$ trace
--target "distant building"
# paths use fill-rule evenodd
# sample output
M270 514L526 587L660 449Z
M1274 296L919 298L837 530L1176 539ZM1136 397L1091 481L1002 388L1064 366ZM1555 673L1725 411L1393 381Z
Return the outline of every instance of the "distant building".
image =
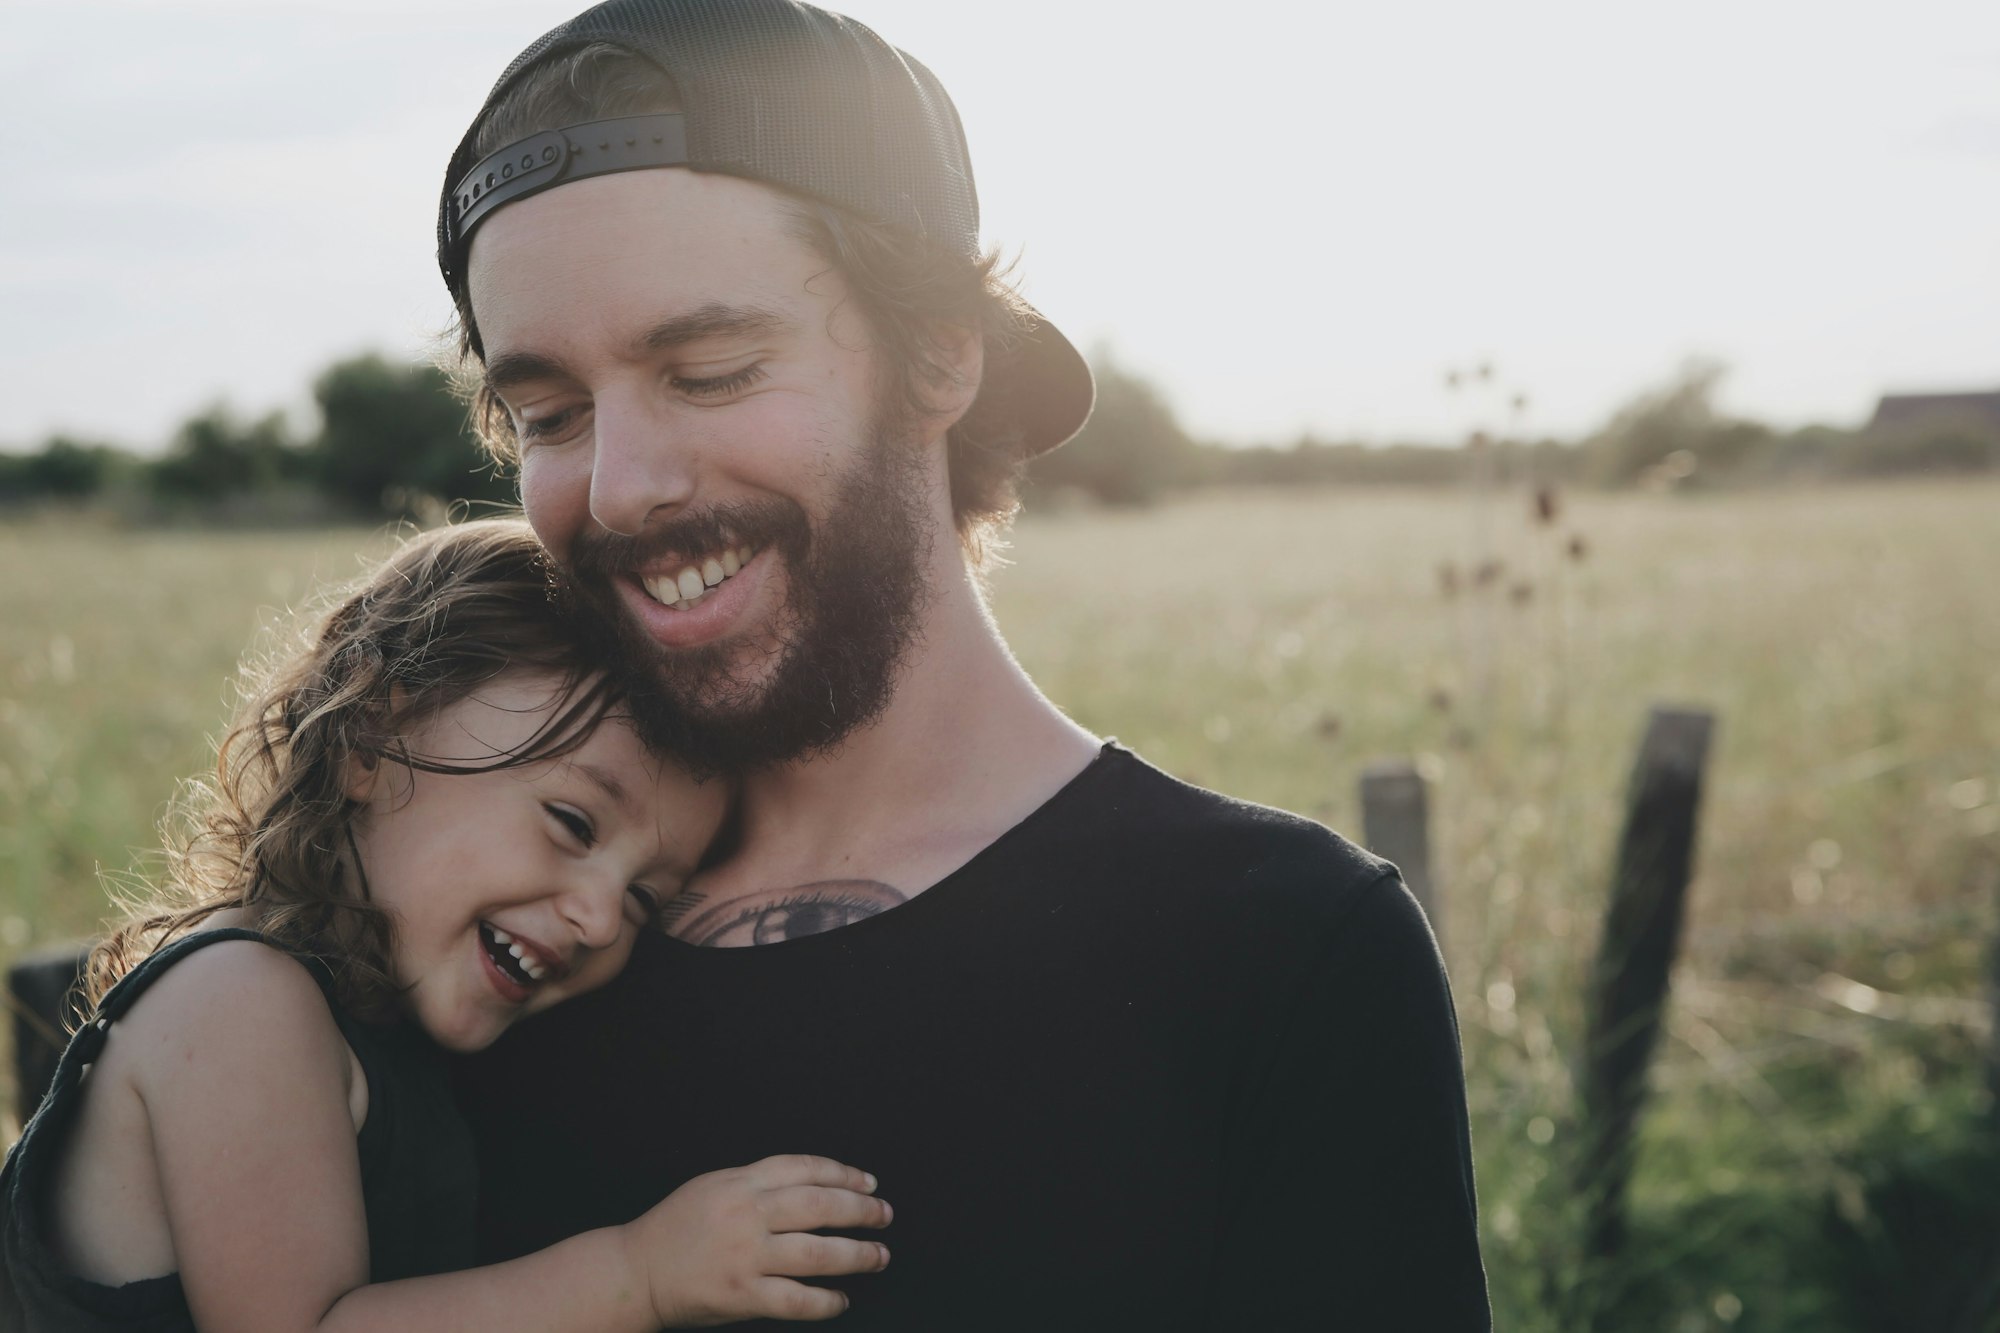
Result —
M1983 422L2000 433L2000 391L1984 392L1890 394L1881 396L1868 429L1872 432L1907 427L1920 422Z

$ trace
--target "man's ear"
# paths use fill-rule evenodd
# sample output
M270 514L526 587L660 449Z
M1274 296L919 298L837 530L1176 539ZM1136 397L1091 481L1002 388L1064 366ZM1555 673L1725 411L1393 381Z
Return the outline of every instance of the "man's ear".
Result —
M976 326L940 322L933 327L932 361L939 374L926 384L924 397L930 409L926 413L927 423L939 437L967 413L977 396L983 379L984 361L983 336Z

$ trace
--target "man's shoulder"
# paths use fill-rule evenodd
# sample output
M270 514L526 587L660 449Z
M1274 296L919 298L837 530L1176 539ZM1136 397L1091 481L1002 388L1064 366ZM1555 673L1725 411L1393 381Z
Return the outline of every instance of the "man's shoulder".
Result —
M1076 834L1092 861L1111 860L1144 877L1150 892L1168 900L1183 895L1209 911L1226 906L1288 917L1302 912L1322 919L1343 911L1371 885L1396 879L1396 867L1324 825L1298 814L1213 791L1167 774L1116 743L1107 746L1090 791L1078 793Z
M1351 961L1359 956L1410 979L1436 973L1435 940L1395 866L1312 819L1203 788L1171 776L1116 745L1108 746L1083 783L1067 797L1053 836L1035 838L1032 865L1014 861L1013 902L1039 908L1037 923L1061 918L1074 948L1138 989L1161 984L1170 1005L1192 1003L1215 1014L1218 1031L1238 1034L1275 1019L1314 974L1359 975Z

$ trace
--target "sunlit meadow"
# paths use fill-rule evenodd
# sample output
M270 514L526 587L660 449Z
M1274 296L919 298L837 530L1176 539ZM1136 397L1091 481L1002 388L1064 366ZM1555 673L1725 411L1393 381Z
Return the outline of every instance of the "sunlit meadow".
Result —
M1540 517L1525 494L1365 492L1203 496L1138 513L1057 512L1023 521L994 587L995 612L1028 670L1080 722L1196 782L1303 812L1359 837L1358 775L1371 758L1408 756L1431 783L1440 929L1464 1028L1486 1250L1500 1328L1568 1327L1594 1283L1575 1258L1573 1196L1564 1188L1582 984L1596 940L1627 770L1650 704L1706 706L1717 714L1688 929L1642 1137L1631 1258L1616 1283L1655 1329L1843 1328L1826 1228L1867 1223L1871 1154L1958 1142L1984 1111L1988 963L2000 877L2000 488L1989 483L1824 489L1755 496L1566 496ZM92 931L106 911L102 875L139 869L175 779L202 769L238 652L319 580L348 576L388 538L364 532L259 535L144 532L45 520L0 530L0 959Z

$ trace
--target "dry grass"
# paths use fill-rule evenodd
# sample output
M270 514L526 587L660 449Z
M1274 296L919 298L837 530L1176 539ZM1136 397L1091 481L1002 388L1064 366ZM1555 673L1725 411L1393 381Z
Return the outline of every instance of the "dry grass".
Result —
M1580 980L1591 950L1629 762L1650 703L1696 703L1718 713L1690 926L1640 1177L1639 1212L1671 1219L1739 1197L1838 1194L1857 1137L1915 1105L1948 1114L1941 1088L1965 1089L1988 1025L1980 980L2000 862L2000 487L1925 484L1723 497L1568 497L1555 525L1537 524L1525 495L1495 500L1492 551L1469 550L1470 499L1455 494L1366 492L1204 496L1145 513L1057 515L1023 522L995 593L996 613L1028 670L1085 726L1120 737L1166 769L1233 793L1308 813L1358 836L1357 779L1369 758L1412 755L1432 782L1444 936L1464 1023L1489 1250L1503 1326L1532 1326L1544 1273L1561 1273L1559 1180ZM316 578L345 577L382 538L357 531L281 536L142 534L44 524L0 529L0 625L0 956L90 930L104 911L99 874L132 866L177 778L201 768L238 651ZM1800 1327L1718 1247L1744 1248L1728 1222L1711 1222L1674 1261L1709 1274L1666 1302L1681 1327Z

